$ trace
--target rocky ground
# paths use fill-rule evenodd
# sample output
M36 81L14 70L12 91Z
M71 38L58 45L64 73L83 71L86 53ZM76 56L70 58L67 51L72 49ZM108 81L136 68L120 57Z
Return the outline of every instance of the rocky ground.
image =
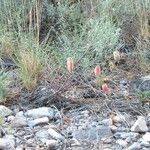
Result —
M115 112L111 114L105 118L101 116L96 113L91 109L85 106L71 110L64 115L54 107L42 107L29 110L25 111L19 111L16 109L12 110L2 105L1 104L0 109L2 113L4 120L1 120L0 137L0 149L7 150L43 150L57 150L61 149L68 150L83 150L87 149L98 150L96 149L103 150L150 150L150 114L134 116L127 112Z
M14 91L13 96L14 98L16 93L16 99L6 104L0 104L0 149L5 150L150 150L150 103L149 98L145 101L142 100L142 95L137 96L135 91L145 91L150 90L150 77L149 75L141 77L137 76L135 79L129 80L128 74L116 72L116 76L114 73L110 78L109 84L111 89L111 94L106 96L102 95L102 93L97 93L98 91L94 87L87 86L86 82L83 82L82 86L73 86L69 91L65 92L52 100L52 96L56 92L46 84L41 86L35 91L31 93L24 92L19 98L17 94L17 87ZM11 76L15 77L13 72L11 70ZM15 79L11 81L16 81Z

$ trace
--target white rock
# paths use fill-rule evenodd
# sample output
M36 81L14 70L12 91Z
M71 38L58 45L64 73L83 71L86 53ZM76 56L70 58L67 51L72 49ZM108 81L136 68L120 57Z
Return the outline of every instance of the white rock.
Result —
M49 118L47 117L42 117L44 118L39 118L34 120L30 120L28 121L28 125L31 127L33 127L37 125L44 124L48 124L49 122Z
M54 109L53 109L50 107L40 107L40 108L28 110L25 114L26 116L31 117L35 119L43 117L50 117L48 118L53 119L55 114L54 113Z
M63 140L65 138L63 136L54 130L55 129L50 128L49 130L48 128L48 132L51 137L55 139L58 139Z
M139 116L137 120L131 128L131 131L136 132L147 132L148 130L148 126L147 128L145 117L141 116Z
M140 150L141 148L140 143L136 142L134 143L130 146L126 149L128 150Z
M115 142L118 144L123 147L127 147L127 144L129 144L125 141L121 139L119 139Z
M144 141L150 142L150 132L146 132L143 136L144 137L142 137Z
M15 117L11 122L12 127L23 127L27 126L27 119L24 117Z
M15 150L15 142L13 138L12 140L9 136L8 138L4 137L6 138L0 138L0 149L6 150L10 149L11 150Z
M107 126L111 126L113 123L111 118L107 119L102 120L102 123Z
M57 145L58 143L58 141L56 140L46 140L46 145L49 147L53 147Z

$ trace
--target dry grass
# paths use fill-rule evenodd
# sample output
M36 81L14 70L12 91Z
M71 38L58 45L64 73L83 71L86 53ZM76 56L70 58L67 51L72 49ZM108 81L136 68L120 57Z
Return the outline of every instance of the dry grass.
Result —
M20 76L24 87L28 89L32 89L33 88L37 85L38 77L40 76L42 68L42 65L40 57L35 52L31 51L25 51L20 53L20 56L18 60L18 64L20 69Z

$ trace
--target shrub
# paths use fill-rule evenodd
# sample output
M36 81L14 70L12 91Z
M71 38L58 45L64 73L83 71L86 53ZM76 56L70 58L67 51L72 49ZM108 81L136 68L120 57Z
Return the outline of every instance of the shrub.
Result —
M7 88L9 81L8 83L8 78L7 73L2 70L1 72L0 70L0 102L4 102L5 98L7 95Z

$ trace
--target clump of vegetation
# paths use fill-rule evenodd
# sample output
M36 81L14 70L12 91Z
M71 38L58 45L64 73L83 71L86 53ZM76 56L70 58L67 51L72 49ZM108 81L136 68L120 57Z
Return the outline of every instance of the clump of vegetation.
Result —
M150 100L150 91L141 91L137 93L137 96L141 102L149 102Z
M7 88L9 82L7 73L2 70L0 72L0 103L5 101L6 95L7 97L7 91L8 93Z
M30 89L34 88L37 84L38 79L40 75L42 68L42 63L40 58L36 52L32 51L23 51L25 52L21 52L20 51L19 56L17 60L17 63L19 67L20 73L20 77L24 87L28 89Z

